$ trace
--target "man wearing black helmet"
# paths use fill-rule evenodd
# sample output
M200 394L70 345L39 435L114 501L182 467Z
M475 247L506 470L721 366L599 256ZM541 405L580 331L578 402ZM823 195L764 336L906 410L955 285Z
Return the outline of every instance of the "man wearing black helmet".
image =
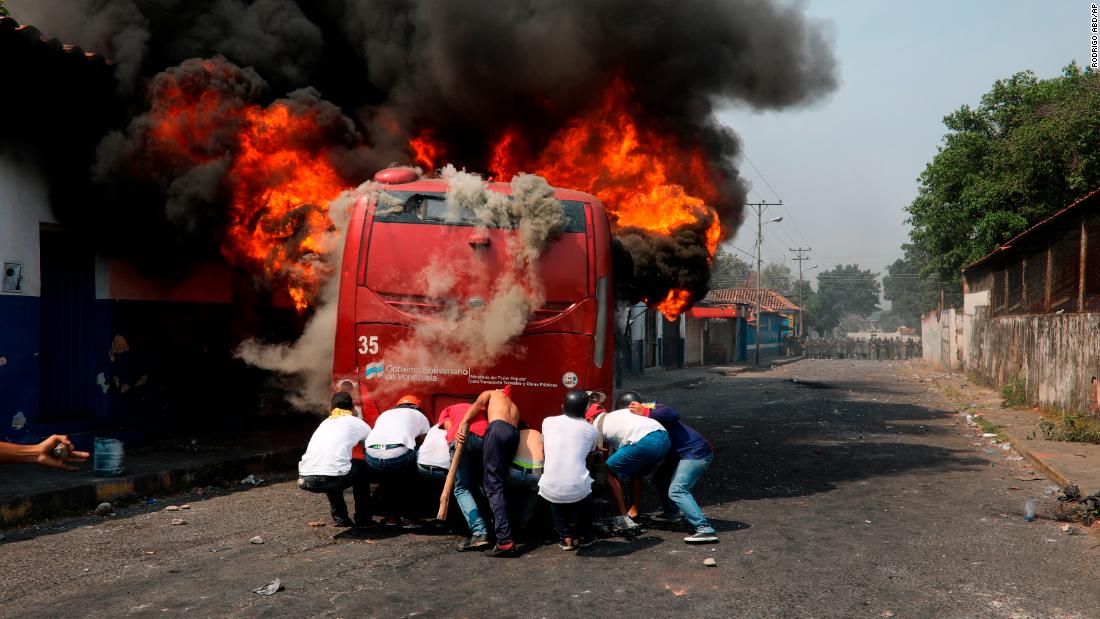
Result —
M584 390L571 389L566 393L562 406L562 415L549 417L543 421L544 470L539 483L539 494L550 503L555 527L559 536L559 545L562 550L569 551L594 544L596 539L592 532L591 485L593 481L589 472L590 458L596 446L597 430L585 421L585 413L589 405L589 396Z
M641 394L635 392L626 392L620 396L618 403L620 407L626 407L634 414L657 421L667 430L671 445L667 456L654 474L654 480L661 494L663 512L652 519L661 522L678 522L685 518L695 532L683 540L688 543L713 543L718 541L716 533L691 493L692 488L706 472L713 458L713 445L698 432L681 422L679 413L674 409L659 403L643 403Z
M659 422L634 414L627 408L621 408L608 412L593 406L586 414L586 419L596 427L601 441L600 447L612 453L605 461L608 473L605 482L613 505L619 515L614 519L613 530L624 535L631 535L640 530L628 513L623 494L622 483L638 475L644 475L654 470L669 450L670 442L667 431Z

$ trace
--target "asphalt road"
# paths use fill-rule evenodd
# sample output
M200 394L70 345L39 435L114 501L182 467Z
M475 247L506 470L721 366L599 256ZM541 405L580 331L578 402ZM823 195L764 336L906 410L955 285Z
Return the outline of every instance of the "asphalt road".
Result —
M455 535L380 531L361 534L305 524L328 516L323 498L298 491L292 482L267 483L252 490L166 498L157 507L138 506L109 519L80 518L9 533L0 547L0 616L415 616L485 616L900 617L1100 617L1100 541L1095 534L1067 535L1051 520L1026 523L1021 515L1027 496L1041 497L1040 515L1049 511L1045 480L1028 480L1029 469L1006 452L990 453L943 400L915 379L907 363L812 360L659 394L659 399L679 408L687 421L715 441L718 456L696 494L720 532L720 544L690 547L681 542L684 532L654 528L632 541L614 539L578 553L563 553L554 545L535 547L520 558L507 560L454 552ZM276 577L286 589L268 598L251 592ZM163 512L164 503L189 502L191 510ZM255 534L264 537L262 546L248 543ZM711 556L717 567L702 565ZM181 516L188 524L169 524Z

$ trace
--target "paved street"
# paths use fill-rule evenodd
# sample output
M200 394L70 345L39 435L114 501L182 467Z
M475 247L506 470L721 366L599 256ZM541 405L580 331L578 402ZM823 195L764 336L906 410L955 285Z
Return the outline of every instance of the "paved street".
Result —
M903 617L962 616L1100 617L1100 542L1094 534L1068 535L1050 520L1025 523L1021 513L1027 496L1041 497L1040 514L1050 513L1045 486L1022 462L986 452L952 408L915 377L907 362L813 360L664 392L658 398L680 409L689 423L714 440L718 455L698 494L720 532L721 543L693 548L682 543L683 532L653 528L633 541L615 539L576 553L563 553L554 545L539 547L514 560L497 560L453 551L456 535L361 533L305 525L310 520L328 520L324 498L300 492L290 480L240 492L165 498L164 503L191 503L191 510L176 512L141 506L107 520L89 517L9 533L0 547L0 614L7 616L243 615L248 616L693 616ZM277 577L286 589L268 598L250 592ZM254 534L264 537L262 546L248 543ZM709 556L718 561L715 568L702 565ZM181 516L188 524L169 524Z

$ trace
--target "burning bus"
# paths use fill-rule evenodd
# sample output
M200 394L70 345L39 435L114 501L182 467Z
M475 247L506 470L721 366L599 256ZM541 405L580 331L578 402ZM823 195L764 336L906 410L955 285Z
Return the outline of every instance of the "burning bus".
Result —
M528 233L514 226L489 224L447 196L455 189L455 178L422 178L410 168L390 168L376 174L377 187L356 203L348 225L341 266L333 367L333 388L351 392L368 423L403 394L411 393L425 402L425 413L433 419L448 405L472 400L483 390L513 385L513 396L526 422L537 428L546 416L557 414L566 389L578 386L609 396L612 386L614 309L610 225L601 201L585 193L542 185L558 224L539 251L517 259L519 237ZM494 199L517 200L513 183L483 183Z

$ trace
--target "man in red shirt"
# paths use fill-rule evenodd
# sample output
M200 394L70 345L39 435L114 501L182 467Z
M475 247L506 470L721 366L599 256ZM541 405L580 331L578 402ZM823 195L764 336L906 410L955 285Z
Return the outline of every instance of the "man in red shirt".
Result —
M470 422L469 431L464 441L463 454L456 472L453 493L470 531L470 537L458 546L459 551L483 550L489 547L487 526L479 511L476 493L481 495L481 482L483 467L483 442L488 423L486 416L482 412ZM439 418L447 432L446 441L450 446L452 458L454 453L456 436L462 421L471 404L459 402L442 410Z

